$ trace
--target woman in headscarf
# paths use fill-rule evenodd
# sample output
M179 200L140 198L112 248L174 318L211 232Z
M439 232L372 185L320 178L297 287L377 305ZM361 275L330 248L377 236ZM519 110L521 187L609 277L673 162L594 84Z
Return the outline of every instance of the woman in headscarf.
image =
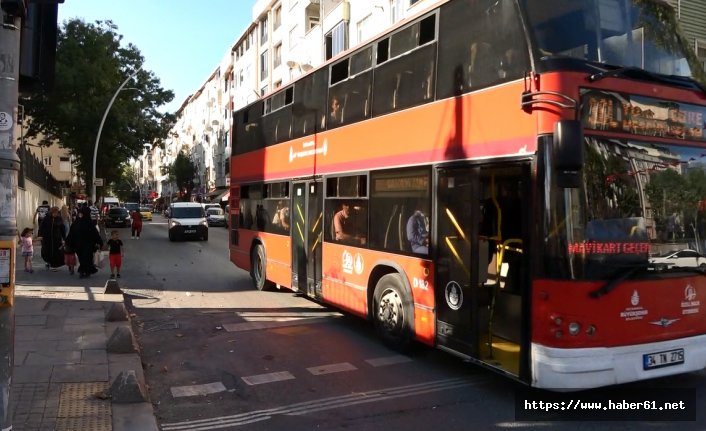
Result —
M62 249L66 234L62 220L59 211L59 207L51 207L47 215L43 220L39 230L39 235L42 239L41 255L47 268L53 271L57 271L59 267L64 266L64 254Z
M69 245L76 253L78 257L79 263L78 271L81 278L85 278L97 272L94 262L94 252L103 247L103 241L96 227L91 220L91 211L89 207L84 207L79 210L77 219L71 226L67 241Z

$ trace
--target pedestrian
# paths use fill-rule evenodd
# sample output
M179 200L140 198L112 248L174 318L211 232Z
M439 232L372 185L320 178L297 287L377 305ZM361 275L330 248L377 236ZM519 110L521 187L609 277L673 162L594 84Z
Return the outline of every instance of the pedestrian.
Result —
M64 229L65 235L68 234L72 220L71 214L67 205L63 205L60 210L60 214L62 221L64 225Z
M90 219L95 227L96 226L97 226L99 220L100 214L100 210L94 205L92 201L89 200L87 204L88 207L90 211Z
M63 223L60 216L60 211L58 207L51 207L47 216L45 216L39 231L39 235L42 241L41 256L45 263L46 268L56 272L60 266L64 266L64 258L62 249L66 235Z
M86 206L79 210L76 222L72 224L67 240L68 244L77 254L79 263L78 270L80 278L86 278L98 271L94 263L94 252L101 249L103 245L103 241L98 231L91 220L91 212L90 207Z
M24 258L24 267L25 272L33 273L32 262L34 249L33 246L33 228L26 227L22 232L20 238L21 249L21 253Z
M133 211L131 218L132 218L131 231L132 229L132 239L140 239L140 236L143 224L142 221L142 217L140 212L136 210L137 211Z
M64 254L64 263L68 268L70 276L74 274L77 260L75 250L67 241L65 241L63 250Z
M35 212L34 222L35 228L38 231L41 226L44 219L48 213L50 209L50 207L47 200L44 200L41 205L38 206Z
M107 242L109 249L109 260L111 273L110 278L121 278L120 272L122 263L122 258L124 255L124 249L123 244L119 237L119 233L116 229L111 232L111 238Z

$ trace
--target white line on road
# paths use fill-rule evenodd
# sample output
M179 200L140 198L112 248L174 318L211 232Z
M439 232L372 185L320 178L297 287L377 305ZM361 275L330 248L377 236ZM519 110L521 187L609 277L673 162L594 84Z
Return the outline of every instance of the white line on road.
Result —
M282 372L277 372L265 374L242 377L241 378L246 384L251 385L256 385L274 382L295 379L293 375L287 371L280 371Z
M374 367L379 367L393 365L402 363L411 362L411 358L401 355L392 356L376 358L365 360L368 364Z
M313 375L321 375L335 373L340 372L353 371L358 369L352 364L346 362L342 363L323 365L307 368L308 371Z
M270 419L274 415L304 415L326 410L341 408L356 405L418 395L479 385L488 380L487 378L467 379L459 378L435 381L418 384L381 389L369 392L327 398L309 401L276 408L260 410L228 416L217 417L213 418L162 424L162 431L180 430L203 431L245 425Z
M212 383L197 385L174 387L171 388L171 392L173 397L200 396L216 393L227 391L222 382L214 382Z

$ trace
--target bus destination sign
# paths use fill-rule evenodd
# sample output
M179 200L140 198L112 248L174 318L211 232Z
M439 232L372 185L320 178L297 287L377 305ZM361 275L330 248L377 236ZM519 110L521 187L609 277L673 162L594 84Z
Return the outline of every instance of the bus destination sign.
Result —
M629 133L637 135L649 136L705 142L706 136L704 132L706 115L706 107L678 102L614 92L602 91L591 89L581 89L582 121L585 128L596 130Z

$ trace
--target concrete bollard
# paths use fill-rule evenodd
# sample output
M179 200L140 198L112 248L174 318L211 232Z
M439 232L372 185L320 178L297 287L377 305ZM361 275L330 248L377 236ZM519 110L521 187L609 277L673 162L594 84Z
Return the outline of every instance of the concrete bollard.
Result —
M106 315L106 321L111 322L128 321L128 313L124 303L114 303L108 311Z
M144 387L138 380L134 370L121 371L111 385L109 391L113 403L119 403L123 404L134 403L141 403L147 401L147 393Z
M107 342L106 350L110 353L134 353L138 351L135 344L130 328L123 326L118 326L115 330Z
M118 283L116 279L111 279L106 282L104 294L121 294L123 293L120 288Z

